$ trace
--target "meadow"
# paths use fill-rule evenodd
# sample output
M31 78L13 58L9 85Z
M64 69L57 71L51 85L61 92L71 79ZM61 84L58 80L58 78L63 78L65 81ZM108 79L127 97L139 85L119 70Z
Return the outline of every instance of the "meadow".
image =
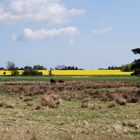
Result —
M103 140L140 140L140 77L124 76L50 76L28 77L24 77L20 76L16 77L12 76L1 76L0 79L0 140L48 140L46 139L55 140ZM50 83L50 79L53 79L57 82L53 83Z
M110 75L98 75L94 76L0 76L0 81L49 81L51 79L60 79L68 81L79 80L97 81L119 81L134 82L140 82L140 78L138 76L122 75L114 75L116 76L112 75L114 76Z

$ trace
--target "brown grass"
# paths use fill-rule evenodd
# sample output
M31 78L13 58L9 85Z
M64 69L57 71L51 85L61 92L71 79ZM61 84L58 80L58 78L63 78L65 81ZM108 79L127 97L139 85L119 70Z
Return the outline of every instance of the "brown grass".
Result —
M83 139L90 140L94 138L96 140L126 140L139 140L140 127L138 117L139 119L140 88L140 83L114 82L71 81L66 81L61 83L51 84L48 82L37 83L35 82L24 83L20 82L1 83L2 87L1 89L4 94L0 95L0 140L43 140L42 138L66 140L64 139L73 140L81 140Z
M50 108L54 108L58 107L58 106L60 103L60 99L58 95L52 94L50 95L45 95L42 99L42 105L44 106L48 106Z

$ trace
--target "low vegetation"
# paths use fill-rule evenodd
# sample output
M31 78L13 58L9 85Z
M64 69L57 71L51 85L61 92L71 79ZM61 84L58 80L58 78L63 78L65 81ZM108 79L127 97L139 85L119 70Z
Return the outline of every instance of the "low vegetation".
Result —
M139 82L119 82L115 81L111 82L97 81L86 81L80 80L72 81L58 80L54 80L57 82L53 82L49 81L22 81L0 82L0 87L0 139L5 140L43 140L47 139L74 140L93 140L91 139L99 140L103 139L108 140L139 140L140 138L140 86Z

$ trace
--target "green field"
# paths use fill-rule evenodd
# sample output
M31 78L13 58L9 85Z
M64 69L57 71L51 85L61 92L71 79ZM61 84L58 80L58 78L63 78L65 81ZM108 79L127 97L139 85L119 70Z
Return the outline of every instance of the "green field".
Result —
M51 79L61 79L69 81L70 79L70 81L75 80L86 80L101 81L119 81L134 82L140 82L140 77L132 76L0 76L0 81L49 81Z

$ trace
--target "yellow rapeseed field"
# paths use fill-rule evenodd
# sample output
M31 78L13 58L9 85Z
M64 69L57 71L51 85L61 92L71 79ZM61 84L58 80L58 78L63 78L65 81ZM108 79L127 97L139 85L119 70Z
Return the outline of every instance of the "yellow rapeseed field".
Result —
M49 70L39 70L37 71L42 72L43 75L45 76L49 75Z
M131 75L131 72L123 72L119 70L53 70L52 73L52 75Z
M2 76L3 75L7 75L7 76L12 74L12 72L7 70L0 70L0 75Z
M0 70L0 75L3 76L8 76L12 75L12 71L8 70ZM21 75L23 72L23 70L18 70L19 74Z
M63 76L70 75L70 76L73 75L71 76L75 75L79 76L90 75L88 76L93 75L131 75L131 72L123 72L120 70L51 70L51 74L54 75L63 75L61 76L65 75ZM12 71L4 70L0 70L0 74L1 76L4 75L2 76L6 75L8 76L9 74L9 77L12 73ZM49 75L50 71L48 70L38 70L39 72L43 72L41 73L45 76ZM23 72L23 70L18 70L19 74L21 75Z

